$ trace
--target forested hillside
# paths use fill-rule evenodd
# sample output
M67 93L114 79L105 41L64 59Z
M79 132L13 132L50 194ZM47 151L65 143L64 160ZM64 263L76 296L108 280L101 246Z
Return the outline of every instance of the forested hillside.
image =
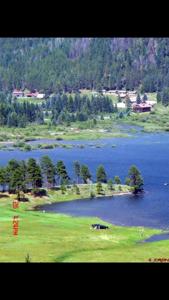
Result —
M119 89L123 88L132 89L136 89L140 88L142 92L149 92L160 91L165 87L169 86L169 38L0 38L0 90L11 90L14 88L34 88L48 92L52 92L77 90L83 88L90 88L98 89L102 88L109 89Z

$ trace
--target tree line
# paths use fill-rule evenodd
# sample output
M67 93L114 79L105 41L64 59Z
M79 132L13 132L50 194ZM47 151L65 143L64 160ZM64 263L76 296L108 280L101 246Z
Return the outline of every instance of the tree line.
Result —
M44 103L42 105L43 109L47 112L51 111L51 120L54 125L62 122L66 122L85 121L89 118L97 115L103 113L113 113L118 111L117 106L113 104L112 100L108 97L100 94L90 97L86 95L82 96L77 92L74 97L72 95L60 94L54 95L50 98Z
M160 91L165 87L169 86L169 62L168 58L169 50L169 38L0 38L0 90L7 91L12 91L13 88L25 88L42 90L46 93L65 91L65 92L76 91L83 88L94 89L118 89L125 88L131 90L141 88L145 92L151 92Z
M44 124L44 117L42 108L38 104L30 103L26 101L22 103L20 103L14 100L10 94L5 95L5 93L1 92L0 95L0 125L2 126L15 127L25 127L30 123L34 122L38 124Z
M28 161L18 161L14 159L10 160L6 167L0 167L0 184L2 188L2 192L7 191L10 193L16 193L19 201L21 197L21 193L25 193L31 189L34 193L34 194L38 193L40 188L45 187L51 189L58 185L64 193L67 184L73 183L78 191L78 184L82 182L85 184L91 183L92 176L88 166L84 164L81 165L78 161L74 161L73 166L75 179L71 180L69 176L65 165L63 161L59 160L56 164L53 163L49 156L45 155L41 158L39 163L33 158L29 158ZM140 172L135 165L130 167L129 172L129 177L126 178L125 183L133 187L133 192L136 193L142 190L143 184L143 180ZM115 176L114 180L110 179L108 180L104 167L101 165L99 165L96 172L97 189L101 189L101 183L108 183L109 188L113 190L113 184L121 184L120 176Z

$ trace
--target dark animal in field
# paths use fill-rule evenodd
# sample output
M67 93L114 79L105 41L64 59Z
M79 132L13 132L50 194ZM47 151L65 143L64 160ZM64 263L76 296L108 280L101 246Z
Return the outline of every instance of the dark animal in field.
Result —
M104 225L98 224L92 224L91 227L91 229L109 229L109 227Z

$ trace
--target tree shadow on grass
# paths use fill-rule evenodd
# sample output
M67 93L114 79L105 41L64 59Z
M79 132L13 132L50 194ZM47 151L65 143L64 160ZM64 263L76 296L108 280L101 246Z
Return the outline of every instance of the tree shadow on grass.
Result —
M9 198L9 195L4 194L0 194L0 198Z

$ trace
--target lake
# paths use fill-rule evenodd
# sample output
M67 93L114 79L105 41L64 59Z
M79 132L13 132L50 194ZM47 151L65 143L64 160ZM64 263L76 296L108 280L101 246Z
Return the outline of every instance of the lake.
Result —
M0 164L5 165L11 159L28 159L30 156L39 160L43 155L48 155L52 158L53 162L60 160L64 161L70 175L73 179L73 161L77 160L84 164L88 165L93 176L93 180L95 180L96 169L99 164L103 164L109 178L119 175L123 182L127 175L129 167L134 164L139 168L143 176L145 184L145 194L137 196L126 195L124 196L116 196L108 198L101 198L85 200L79 200L70 202L53 204L45 208L60 213L65 213L77 216L96 216L113 224L129 226L146 226L156 228L169 229L169 185L164 185L165 182L169 182L169 133L146 133L138 132L132 135L128 138L112 138L89 141L68 141L71 145L83 144L84 148L73 147L69 149L63 148L59 148L44 150L36 150L28 152L24 152L19 150L9 151L0 151ZM60 142L66 143L64 140Z

